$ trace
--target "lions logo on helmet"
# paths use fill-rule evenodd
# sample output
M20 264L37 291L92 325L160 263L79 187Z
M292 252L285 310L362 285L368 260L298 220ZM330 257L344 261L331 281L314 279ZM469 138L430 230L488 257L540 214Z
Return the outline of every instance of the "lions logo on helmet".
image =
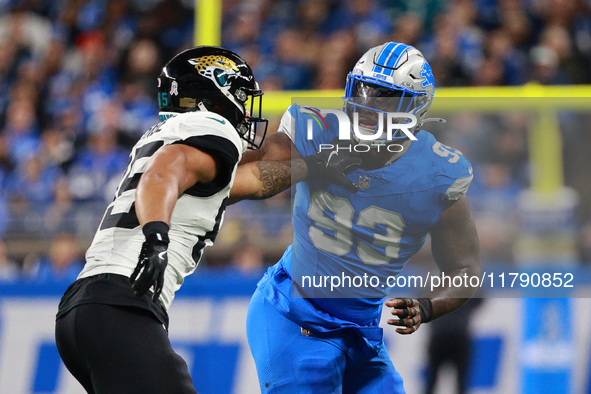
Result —
M347 78L345 97L345 110L352 119L353 112L358 112L360 121L359 130L367 134L376 134L380 132L381 123L379 119L384 117L387 112L403 112L415 115L418 120L414 132L418 131L431 104L434 93L434 80L431 68L420 51L410 45L394 42L389 42L369 50L361 57ZM383 144L388 143L386 130L382 130L382 135L371 142L374 144ZM398 129L392 136L392 140L398 140L408 138Z
M217 55L210 55L187 60L189 63L194 66L201 75L214 81L221 87L230 85L230 81L232 77L235 78L239 76L239 70L235 62L223 56Z
M426 60L423 64L423 66L421 71L421 75L423 78L421 85L424 88L428 86L433 86L434 84L434 80L432 71L429 64L428 64ZM431 95L433 95L434 91L434 89L432 89L432 91Z

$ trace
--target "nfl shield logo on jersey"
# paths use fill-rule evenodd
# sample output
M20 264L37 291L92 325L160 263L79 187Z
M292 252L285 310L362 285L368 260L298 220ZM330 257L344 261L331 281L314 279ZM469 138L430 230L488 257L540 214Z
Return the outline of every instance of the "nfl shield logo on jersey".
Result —
M368 188L370 183L370 179L369 177L364 175L360 175L358 184L361 189L366 189Z

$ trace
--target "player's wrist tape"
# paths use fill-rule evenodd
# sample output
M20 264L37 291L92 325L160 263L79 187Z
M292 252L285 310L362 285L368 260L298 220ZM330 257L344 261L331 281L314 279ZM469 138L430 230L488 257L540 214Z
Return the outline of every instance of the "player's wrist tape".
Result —
M418 299L419 305L419 307L421 315L421 322L424 323L428 322L432 319L433 315L432 304L430 299L428 298L420 298Z
M169 236L168 238L169 226L165 222L159 221L154 221L145 224L142 228L142 231L147 240L150 237L155 237L159 241L164 243L169 244Z

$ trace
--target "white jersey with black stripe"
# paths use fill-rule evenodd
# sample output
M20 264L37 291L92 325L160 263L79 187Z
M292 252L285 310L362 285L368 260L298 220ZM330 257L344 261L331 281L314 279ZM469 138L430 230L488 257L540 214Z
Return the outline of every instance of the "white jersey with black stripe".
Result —
M211 182L194 185L180 196L173 211L170 224L168 258L164 287L160 300L167 310L176 292L181 286L186 276L194 272L205 247L212 245L223 220L224 211L231 187L233 183L237 165L245 148L245 144L231 124L223 117L215 113L198 111L175 115L156 125L144 134L130 153L130 160L116 192L115 199L108 207L86 256L86 264L78 278L83 278L105 273L119 274L129 277L138 263L138 257L144 238L135 210L136 187L152 155L161 147L172 144L185 144L215 154L219 163L218 176Z

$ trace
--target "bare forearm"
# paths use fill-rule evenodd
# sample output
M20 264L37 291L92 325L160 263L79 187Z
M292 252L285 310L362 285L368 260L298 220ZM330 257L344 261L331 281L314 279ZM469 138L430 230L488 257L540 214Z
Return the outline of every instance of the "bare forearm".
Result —
M141 179L136 192L136 213L140 223L142 226L146 223L154 221L161 221L169 224L172 213L179 195L178 184L177 180L173 177L168 177L157 174L144 174Z
M240 165L242 165L256 161L260 161L263 158L266 151L262 149L258 149L260 150L248 150L243 153L242 158L239 164Z
M257 161L281 161L299 158L299 155L288 136L284 133L275 133L275 134L268 136L260 150L249 150L244 153L239 164L239 166Z
M480 270L467 267L448 272L445 272L445 276L450 278L451 284L456 277L461 277L462 285L466 283L467 287L442 286L429 293L424 295L425 298L430 298L433 312L433 319L437 318L454 311L466 303L475 293L477 289L470 286L469 278L473 276L480 277ZM446 277L445 281L447 285L448 280ZM467 282L464 278L468 278Z
M229 204L233 204L246 199L264 199L275 195L285 190L290 187L292 183L296 183L305 179L307 175L307 167L301 158L296 160L274 161L257 161L241 165L238 168L233 186L230 193Z
M464 196L459 200L453 203L443 211L440 222L431 232L433 256L439 267L440 271L451 278L451 283L446 279L441 287L434 289L431 294L425 296L431 298L434 319L455 310L465 303L473 296L477 289L469 285L472 276L480 277L481 270L478 235L469 207L468 198ZM461 278L462 286L454 287L453 280L456 276Z
M279 193L286 189L292 185L305 179L307 175L307 167L302 159L295 159L297 160L276 162L274 161L260 161L255 164L259 172L259 179L261 183L261 188L253 197L253 199L262 199L270 197Z

